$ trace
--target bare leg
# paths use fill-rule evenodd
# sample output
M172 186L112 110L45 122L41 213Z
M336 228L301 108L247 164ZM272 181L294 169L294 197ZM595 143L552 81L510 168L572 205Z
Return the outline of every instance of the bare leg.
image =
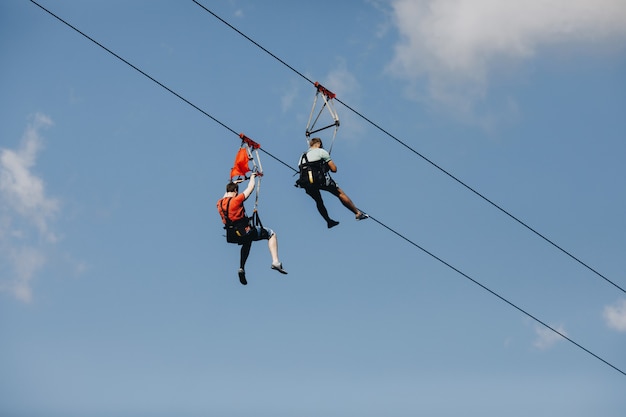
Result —
M276 270L283 274L287 274L287 271L284 270L282 264L279 260L278 255L278 246L277 237L275 233L268 241L268 245L272 258L272 262L271 269Z
M278 249L277 237L275 233L268 241L268 246L272 259L272 263L274 264L279 264Z
M342 189L338 188L337 187L338 193L339 191L338 197L343 205L348 209L354 213L357 217L361 214L360 210L356 207L352 201Z

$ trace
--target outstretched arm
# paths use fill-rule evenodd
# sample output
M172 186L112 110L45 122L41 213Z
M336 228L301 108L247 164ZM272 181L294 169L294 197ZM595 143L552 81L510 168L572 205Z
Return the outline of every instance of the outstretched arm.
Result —
M246 188L243 192L246 200L249 197L253 191L255 187L255 180L256 174L254 173L252 173L250 179Z

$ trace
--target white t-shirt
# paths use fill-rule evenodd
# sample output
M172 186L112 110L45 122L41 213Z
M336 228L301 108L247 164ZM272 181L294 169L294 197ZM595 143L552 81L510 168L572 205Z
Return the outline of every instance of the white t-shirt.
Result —
M320 160L322 160L327 163L328 162L332 160L330 155L325 149L321 148L311 148L307 151L306 155L309 162L314 162Z

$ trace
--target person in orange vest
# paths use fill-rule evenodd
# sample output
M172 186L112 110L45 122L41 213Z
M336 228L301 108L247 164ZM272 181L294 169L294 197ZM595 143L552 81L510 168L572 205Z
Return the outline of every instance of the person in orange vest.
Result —
M247 285L245 270L245 264L249 255L251 247L253 241L268 240L268 246L272 259L271 269L275 270L283 274L288 274L283 268L278 255L278 245L276 233L272 229L265 227L251 224L250 218L245 213L244 201L252 194L256 184L255 180L256 174L252 172L247 186L243 193L238 193L238 184L230 181L226 186L226 192L222 198L217 202L217 208L223 223L225 225L227 242L241 244L240 259L240 267L238 271L239 280L242 285Z

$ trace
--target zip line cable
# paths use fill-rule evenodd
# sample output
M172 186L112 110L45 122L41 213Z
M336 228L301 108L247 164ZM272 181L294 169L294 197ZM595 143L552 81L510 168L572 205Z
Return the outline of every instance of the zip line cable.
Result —
M394 234L464 277L517 310L571 343L580 349L622 374L626 377L626 372L584 347L561 332L555 329L536 317L479 282L434 254L370 215L369 218ZM211 115L143 71L101 44L61 18L39 4L33 0L29 0L34 4L64 24L140 73L155 83L205 115L229 131L240 137L238 133L227 125ZM294 171L299 172L297 170L278 158L265 151L264 152L282 164Z
M36 2L32 0L30 1L52 16L103 49L141 74L180 99L234 134L239 136L240 134L208 113L179 94L137 67L111 50L78 29ZM275 156L261 148L258 148L264 153L291 169L297 172L296 170Z
M383 133L403 146L432 166L507 216L545 241L596 275L626 294L626 290L590 266L520 219L454 175L389 132L373 121L338 98L334 99L342 104L349 110ZM313 85L314 82L261 45L232 25L196 0L191 0L196 4L233 30L301 77Z
M479 282L433 253L424 248L376 219L370 215L370 218L380 225L415 247L419 249L446 266L464 277L499 299L553 332L602 362L626 376L626 372L623 371L592 352L570 338L563 333L557 330L533 315Z

